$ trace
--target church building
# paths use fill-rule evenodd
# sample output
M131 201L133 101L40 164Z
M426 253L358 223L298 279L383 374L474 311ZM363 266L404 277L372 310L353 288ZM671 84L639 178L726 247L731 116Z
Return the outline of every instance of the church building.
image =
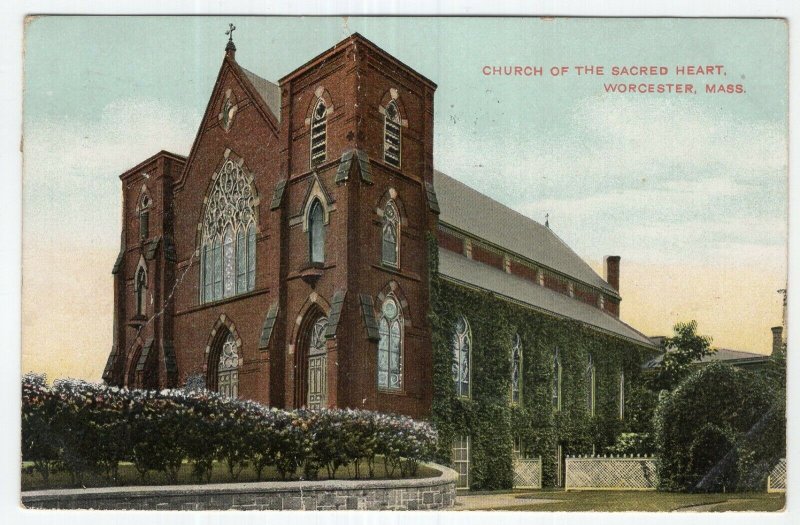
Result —
M604 279L549 229L433 168L434 83L356 33L277 81L266 80L237 63L234 41L229 39L214 88L188 156L162 151L120 175L123 190L121 248L114 266L113 346L102 377L107 383L134 388L202 387L276 407L351 407L403 414L435 422L464 486L483 488L511 485L513 458L537 454L545 459L545 484L560 484L562 455L603 447L625 426L625 397L645 361L656 349L650 339L620 320L619 257L607 257Z

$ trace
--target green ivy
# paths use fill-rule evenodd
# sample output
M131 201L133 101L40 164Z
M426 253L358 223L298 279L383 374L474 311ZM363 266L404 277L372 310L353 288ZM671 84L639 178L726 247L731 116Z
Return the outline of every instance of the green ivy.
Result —
M470 487L477 490L511 488L513 481L512 459L514 439L519 439L524 455L543 458L543 486L554 486L556 478L555 446L560 442L564 454L600 453L613 446L619 433L628 429L625 422L619 420L618 395L620 369L625 371L626 402L639 383L642 363L655 352L590 329L578 322L553 317L497 297L488 292L472 290L441 279L438 274L438 246L435 238L429 234L432 343L433 347L433 392L432 420L440 435L437 460L450 465L452 440L467 428L471 437ZM457 398L452 377L452 340L455 323L460 314L469 320L472 334L471 375L471 399ZM522 380L521 403L515 406L510 403L512 345L515 332L522 340ZM556 412L552 405L553 356L558 347L562 366L561 411ZM587 406L587 366L590 353L595 367L595 417L589 417Z

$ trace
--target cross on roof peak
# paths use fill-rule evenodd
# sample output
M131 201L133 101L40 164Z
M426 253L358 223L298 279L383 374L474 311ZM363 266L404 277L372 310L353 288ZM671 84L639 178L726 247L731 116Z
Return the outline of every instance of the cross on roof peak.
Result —
M225 35L229 36L229 39L225 49L227 53L228 52L235 52L236 48L232 38L233 37L233 33L236 29L236 27L233 23L229 23L229 29L225 33Z

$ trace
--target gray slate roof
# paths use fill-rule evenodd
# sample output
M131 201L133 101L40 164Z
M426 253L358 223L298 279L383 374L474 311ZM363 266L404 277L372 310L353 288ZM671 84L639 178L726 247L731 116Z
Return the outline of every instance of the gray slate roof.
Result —
M499 269L473 260L443 248L439 248L439 274L453 281L493 292L506 299L523 303L535 309L557 317L574 319L602 332L609 333L651 348L656 348L649 338L615 317L587 304L550 289L538 285L521 277L509 274Z
M263 100L279 122L281 118L281 95L279 86L259 76L243 67L239 66L253 85Z
M720 348L716 352L705 356L696 362L702 363L717 362L717 361L728 362L736 361L740 362L747 361L756 362L767 361L770 357L767 355L730 349ZM664 358L664 354L662 353L645 364L643 368L654 368L660 366Z
M701 362L723 361L740 360L767 360L770 356L750 352L721 348L719 348L715 353L705 356L701 359Z
M468 186L438 171L434 171L434 184L441 211L439 221L484 239L498 246L564 274L576 280L603 290L612 295L618 297L618 292L595 272L583 259L547 227L515 211Z

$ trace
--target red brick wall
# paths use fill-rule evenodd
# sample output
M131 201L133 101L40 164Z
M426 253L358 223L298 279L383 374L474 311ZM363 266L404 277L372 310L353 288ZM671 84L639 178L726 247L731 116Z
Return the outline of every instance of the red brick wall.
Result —
M173 340L178 368L177 386L193 374L205 374L213 364L206 353L215 325L232 326L241 340L239 382L240 396L278 407L303 404L303 385L295 381L305 338L302 331L314 312L328 314L335 291L347 290L335 338L328 340L328 404L403 413L419 418L429 415L432 391L432 368L426 232L435 231L441 247L463 254L463 239L437 228L437 219L427 206L424 181L432 181L433 85L369 43L353 37L281 79L282 104L280 123L265 112L240 78L238 66L227 58L184 170L182 160L162 156L123 177L123 230L127 248L121 269L115 279L115 335L125 370L135 367L136 356L130 348L152 336L158 343L160 367L155 371L157 386L166 386L162 342ZM199 226L214 172L222 163L227 148L252 176L260 200L256 212L258 220L256 283L254 291L210 304L200 304ZM376 318L379 314L379 297L391 290L404 305L404 388L400 393L377 390L377 342L368 340L358 294L370 295L376 302ZM143 247L138 240L138 214L134 211L143 182L142 170L154 173L147 184L155 204L150 216L151 236L173 233L177 255L176 265L163 260L163 244L156 259L147 262L154 293L148 316L154 320L139 333L127 323L134 310L133 276ZM314 280L309 278L308 234L303 229L303 214L311 184L318 179L330 198L325 237L325 262ZM390 194L395 195L402 218L399 269L381 265L381 210ZM383 163L383 117L381 110L395 93L403 121L401 169ZM320 91L329 104L326 160L312 170L309 164L310 126L306 121ZM355 162L347 183L336 183L336 172L343 153L356 148L369 154L372 183L362 182ZM279 313L267 350L257 348L265 316L272 303L279 303ZM225 92L230 89L239 107L230 129L224 130L218 120ZM503 256L473 244L472 259L503 270ZM512 260L511 272L537 284L536 269ZM279 210L268 209L277 182L289 178ZM568 288L565 280L547 272L544 285L566 295ZM576 288L576 299L597 305L597 293ZM154 315L174 287L174 296L163 316ZM606 299L606 310L618 314L618 303ZM163 211L175 208L173 220Z
M595 292L589 290L582 287L576 286L574 289L575 298L576 298L590 305L597 307L599 303L599 295Z
M336 337L328 341L328 405L351 406L424 417L429 413L432 393L426 231L435 231L436 217L427 207L423 182L432 180L433 85L368 43L353 38L281 79L282 103L280 127L250 95L235 63L226 59L185 170L174 178L174 235L178 266L172 270L160 260L152 271L180 281L174 292L174 311L162 318L174 343L181 386L190 375L205 374L213 364L206 353L215 325L231 326L240 339L239 395L275 406L293 406L298 398L302 404L302 384L295 384L295 370L303 336L297 326L314 312L329 313L331 299L336 290L347 290ZM226 148L243 161L259 194L256 278L255 291L212 303L200 305L199 229L213 173L222 164ZM359 303L359 294L369 294L377 303L379 294L392 290L404 306L404 390L395 394L377 391L377 342L368 340ZM314 169L329 198L325 243L325 262L317 280L307 280L300 275L308 268L308 233L303 231L302 215L313 176L309 164L309 125L305 122L320 91L329 103L326 160ZM381 221L378 212L392 189L402 216L399 269L387 268L381 264ZM403 120L401 170L383 163L383 115L378 111L394 89ZM136 250L130 248L119 277L121 299L116 306L121 346L136 338L134 328L123 328L133 307L133 274L140 250L137 237ZM370 154L372 185L361 181L357 167L346 184L334 182L342 153L357 148ZM138 216L132 210L138 196L139 179L126 181L124 200L126 241L131 247L138 234ZM257 349L266 311L275 300L281 306L267 351ZM225 131L217 118L228 89L239 106L231 127ZM280 209L268 209L278 180L289 177ZM159 219L151 212L151 233ZM155 321L147 329L163 334Z
M545 272L544 277L545 288L546 287L564 294L568 294L568 285L567 281L549 272Z
M606 296L604 303L605 310L614 316L619 317L619 301L611 299Z
M513 260L511 262L511 274L519 276L529 280L534 283L538 285L536 269L517 261Z
M463 249L464 240L448 232L438 229L437 230L437 237L440 248L441 247L463 255L464 250Z
M473 244L472 249L472 259L503 270L503 256L489 250Z

